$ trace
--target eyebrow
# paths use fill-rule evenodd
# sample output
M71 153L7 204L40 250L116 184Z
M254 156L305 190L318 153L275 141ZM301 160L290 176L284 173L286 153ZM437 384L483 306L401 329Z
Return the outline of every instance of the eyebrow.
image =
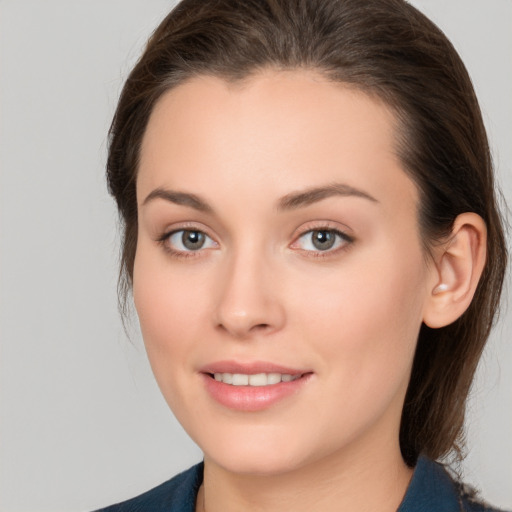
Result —
M349 196L362 198L378 204L378 200L366 192L348 185L339 183L334 183L324 186L311 188L300 192L287 194L278 202L278 210L291 210L307 206L333 196Z
M380 202L369 194L361 190L345 184L338 183L335 183L324 186L311 188L298 192L294 192L286 195L281 198L278 203L278 210L292 210L311 205L324 199L335 196L349 196L362 198L375 203ZM198 196L194 194L170 190L159 187L150 192L143 202L143 206L156 199L162 199L178 205L186 206L207 213L213 213L213 208L205 201Z
M159 187L153 190L144 200L142 204L143 206L152 201L158 198L180 205L187 206L202 212L211 213L213 212L212 207L199 197L193 194L175 191L164 189Z

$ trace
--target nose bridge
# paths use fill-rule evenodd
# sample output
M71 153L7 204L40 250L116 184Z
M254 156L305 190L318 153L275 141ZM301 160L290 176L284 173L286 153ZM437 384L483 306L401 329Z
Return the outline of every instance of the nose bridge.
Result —
M280 329L284 322L284 307L279 299L279 295L275 280L276 266L271 255L257 247L254 241L249 240L239 244L226 256L224 272L221 277L220 295L218 300L215 320L218 326L240 339L257 332L263 332L267 333Z

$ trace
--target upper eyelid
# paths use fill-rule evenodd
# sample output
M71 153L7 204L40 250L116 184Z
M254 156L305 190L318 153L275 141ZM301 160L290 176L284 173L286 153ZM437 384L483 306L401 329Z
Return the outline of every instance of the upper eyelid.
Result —
M333 228L315 228L313 229L309 229L303 232L297 236L292 244L294 244L303 237L307 235L316 231L329 231L334 233L338 236L343 239L347 242L352 242L355 238L350 235L339 229Z
M305 234L317 231L329 231L337 233L344 236L352 238L351 235L344 230L336 227L326 227L320 226L322 227L317 227L309 228L303 231L298 235L299 237L305 235Z
M218 244L218 243L214 237L204 230L200 229L188 228L176 228L163 233L159 239L164 240L164 241L168 239L173 235L180 232L198 232L203 234L208 238Z
M293 240L296 240L300 237L310 232L315 231L327 230L331 231L335 231L348 238L353 239L355 238L353 231L350 227L346 225L339 222L328 220L320 220L316 221L312 221L304 223L299 228L295 230L292 236Z
M173 225L168 226L158 232L158 240L164 239L168 237L177 232L184 231L195 231L203 233L210 238L216 241L216 237L211 234L211 230L205 226L194 223L184 222L186 223L177 223Z

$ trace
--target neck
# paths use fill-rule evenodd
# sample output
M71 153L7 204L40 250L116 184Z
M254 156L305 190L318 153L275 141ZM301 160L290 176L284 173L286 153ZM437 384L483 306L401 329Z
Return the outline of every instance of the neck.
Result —
M349 454L333 454L327 458L309 463L287 472L267 475L235 474L226 470L205 457L204 483L200 490L197 502L197 510L208 512L233 512L241 510L249 512L261 511L270 512L282 512L287 509L296 512L319 510L326 512L357 510L367 512L395 512L403 498L412 475L412 470L405 465L397 445L385 450L388 453L368 451L364 454L358 453L357 457Z

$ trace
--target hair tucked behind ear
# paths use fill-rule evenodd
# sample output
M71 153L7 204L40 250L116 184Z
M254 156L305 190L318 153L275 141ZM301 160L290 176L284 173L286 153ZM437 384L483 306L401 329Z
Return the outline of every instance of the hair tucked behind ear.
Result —
M437 459L455 448L461 438L466 400L476 367L497 311L506 264L506 250L500 217L496 202L491 157L479 107L467 72L457 53L442 32L415 8L401 0L183 0L160 24L125 84L111 128L107 173L109 188L118 205L123 229L120 292L125 297L131 286L137 239L137 209L135 185L141 141L152 109L164 92L196 75L210 74L232 81L242 80L264 68L306 68L316 70L333 81L348 83L384 101L394 110L398 122L396 148L405 170L417 184L421 198L419 220L427 253L430 246L448 233L457 215L464 212L475 212L483 218L488 228L488 260L472 304L464 315L450 326L434 330L424 326L420 332L411 379L404 406L400 434L400 444L405 461L413 466L420 452Z

